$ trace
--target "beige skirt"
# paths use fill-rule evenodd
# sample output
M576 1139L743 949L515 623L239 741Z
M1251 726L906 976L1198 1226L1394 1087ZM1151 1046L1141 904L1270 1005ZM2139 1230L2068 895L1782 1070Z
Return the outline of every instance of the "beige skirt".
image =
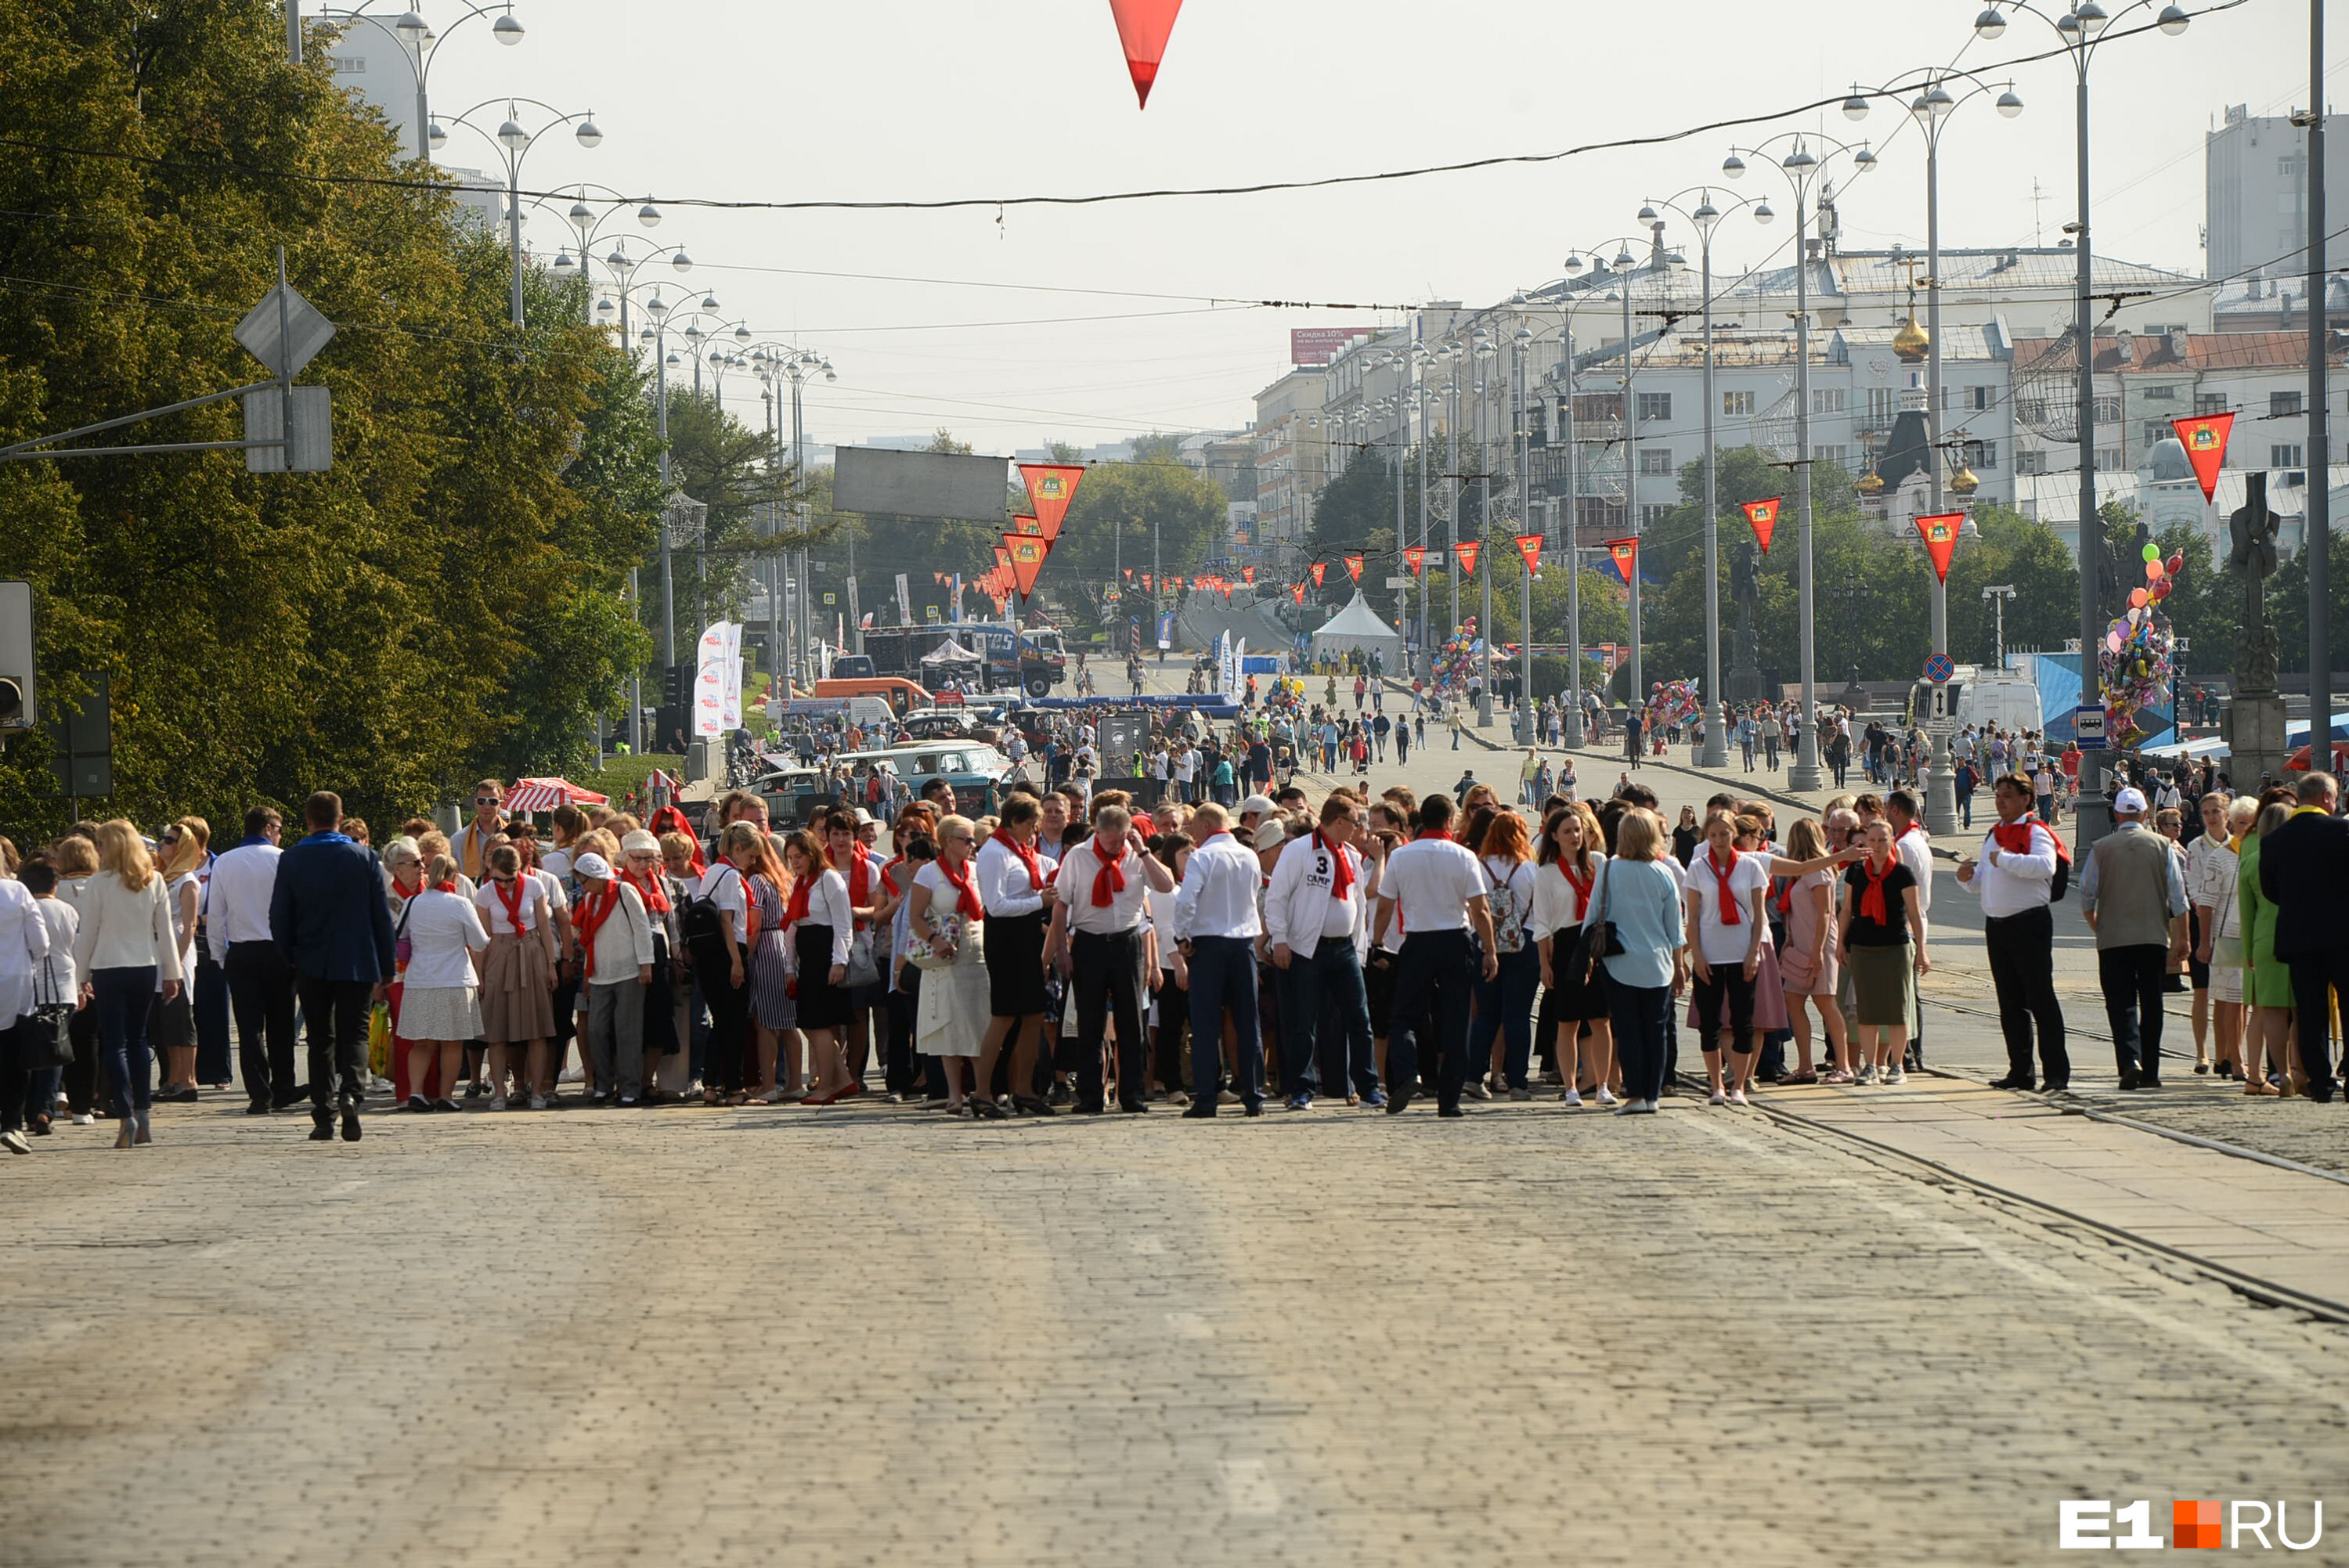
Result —
M502 934L492 936L481 960L481 978L479 994L482 1039L508 1044L551 1039L554 1033L552 996L552 968L542 943L535 934L526 939Z

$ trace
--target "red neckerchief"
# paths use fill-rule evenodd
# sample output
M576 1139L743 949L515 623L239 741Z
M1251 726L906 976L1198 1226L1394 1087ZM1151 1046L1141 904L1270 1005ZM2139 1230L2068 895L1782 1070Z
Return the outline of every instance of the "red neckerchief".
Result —
M1453 841L1454 836L1449 829L1423 829L1414 834L1414 841Z
M458 891L456 882L452 880L446 880L432 885L432 891L453 893Z
M1882 885L1893 868L1899 863L1897 857L1889 855L1884 872L1879 872L1869 869L1866 861L1858 863L1868 881L1859 902L1858 913L1882 926L1891 925Z
M1730 876L1735 870L1741 857L1733 845L1728 865L1725 869L1715 860L1713 851L1708 846L1703 861L1716 882L1720 923L1725 926L1743 924L1743 918L1730 887Z
M812 890L817 879L817 873L812 872L795 879L788 902L783 923L786 928L794 926L809 913Z
M1097 835L1090 842L1100 866L1093 882L1091 897L1092 908L1106 908L1112 905L1114 894L1124 892L1128 882L1122 869L1123 853L1115 860L1108 857Z
M1561 875L1566 879L1576 894L1575 919L1578 923L1582 920L1587 910L1588 896L1595 883L1596 870L1587 872L1578 877L1568 861L1562 859L1555 862Z
M666 893L663 876L657 872L647 879L640 882L634 874L623 871L622 879L636 889L648 912L652 913L667 913L672 906Z
M695 844L689 861L690 869L697 879L704 875L709 868L705 863L698 841L680 810L673 805L663 807L655 811L647 828L657 836L673 831L683 834Z
M843 872L848 886L852 906L869 904L869 893L873 872L870 852L863 843L852 841L852 862ZM834 870L843 870L834 862Z
M1347 860L1344 849L1329 841L1317 827L1313 834L1316 845L1331 856L1334 862L1330 891L1333 899L1343 900L1350 898L1356 880L1354 872Z
M1031 891L1040 892L1046 884L1040 859L1033 846L1019 840L1016 835L1007 830L998 835L1013 855L1020 861L1030 878Z
M1774 878L1775 887L1775 901L1782 919L1790 916L1793 892L1798 879L1792 877Z
M1896 837L1896 843L1906 839L1909 835L1920 833L1922 830L1920 824L1912 821L1911 825Z
M618 906L621 897L616 881L607 880L600 883L590 882L582 892L576 908L574 924L583 956L585 976L593 978L595 938L600 928Z
M900 893L901 890L892 873L895 868L904 864L906 858L901 854L894 857L881 867L879 874L883 887L893 897Z
M957 891L957 908L971 922L984 919L984 910L968 870L957 872L942 853L935 862L943 879Z
M523 900L522 889L522 873L518 872L514 879L510 882L492 881L491 884L508 915L512 933L518 937L524 934L522 913Z
M414 888L404 887L395 875L392 885L393 891L398 897L405 903L413 899L428 889L421 882Z
M2035 824L2026 818L2012 824L2002 822L1995 824L1992 830L1992 838L2001 849L2011 854L2029 854L2032 829ZM2050 837L2061 860L2067 864L2072 861L2067 847L2059 836L2050 832Z

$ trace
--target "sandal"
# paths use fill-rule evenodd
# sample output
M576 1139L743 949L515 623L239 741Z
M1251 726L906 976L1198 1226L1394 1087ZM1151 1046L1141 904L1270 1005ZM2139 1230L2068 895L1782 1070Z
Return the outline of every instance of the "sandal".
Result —
M2277 1096L2279 1092L2276 1088L2261 1079L2251 1079L2246 1081L2243 1091L2246 1096Z
M1848 1085L1857 1081L1855 1076L1849 1069L1837 1068L1817 1081L1826 1085Z
M1793 1073L1785 1075L1775 1081L1781 1087L1816 1084L1821 1081L1815 1069L1804 1068Z

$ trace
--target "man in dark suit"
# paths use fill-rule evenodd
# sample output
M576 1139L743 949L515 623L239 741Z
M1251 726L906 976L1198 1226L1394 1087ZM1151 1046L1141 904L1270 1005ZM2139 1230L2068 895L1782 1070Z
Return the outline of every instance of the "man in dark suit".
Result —
M369 1010L394 973L394 937L380 861L373 850L341 832L342 803L335 793L320 791L305 803L307 836L282 854L270 908L271 937L292 968L307 1027L314 1141L332 1140L338 1109L344 1141L357 1141L361 1135L358 1111L367 1086L366 1046Z
M2298 810L2261 841L2260 872L2262 894L2278 907L2274 954L2289 965L2292 974L2302 1062L2311 1099L2324 1101L2333 1098L2330 995L2335 989L2349 997L2349 922L2342 918L2341 900L2349 885L2349 822L2335 815L2339 786L2333 775L2313 770L2297 783Z

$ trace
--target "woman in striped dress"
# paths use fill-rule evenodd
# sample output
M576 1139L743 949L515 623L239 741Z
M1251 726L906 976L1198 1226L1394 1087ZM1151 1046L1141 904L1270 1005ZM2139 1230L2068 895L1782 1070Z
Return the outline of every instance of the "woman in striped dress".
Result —
M756 1030L760 1080L751 1096L769 1104L804 1098L800 1070L796 1005L790 993L784 915L791 886L772 835L765 835L761 861L747 876L748 890L757 910L757 937L752 946L750 968L751 1017ZM781 1085L776 1081L779 1054L788 1077Z

